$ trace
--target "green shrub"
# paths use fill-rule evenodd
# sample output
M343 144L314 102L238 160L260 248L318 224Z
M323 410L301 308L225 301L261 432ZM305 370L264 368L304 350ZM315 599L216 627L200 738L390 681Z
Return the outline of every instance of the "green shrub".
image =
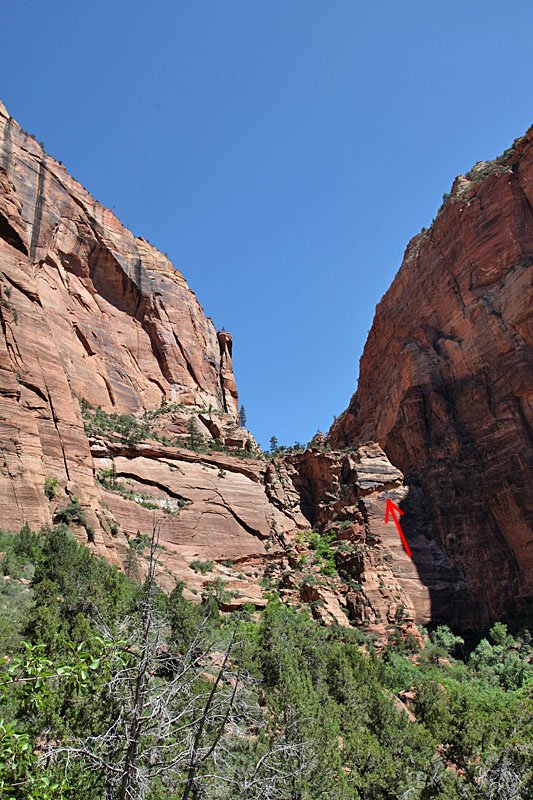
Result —
M321 534L311 530L306 537L309 545L315 554L315 559L319 566L322 573L329 576L336 575L335 555L331 545L335 538L335 532Z
M46 477L44 487L44 493L47 498L51 501L56 497L58 484L58 479L54 477Z
M150 423L146 420L137 420L134 416L107 412L99 407L94 409L83 399L80 403L86 433L90 436L106 436L112 439L123 438L129 445L134 445L150 436Z
M398 633L386 647L373 647L377 636L352 628L320 626L309 614L272 599L261 612L252 605L222 617L218 607L236 596L219 577L212 582L200 605L185 600L182 582L168 596L156 589L152 606L147 605L147 590L79 544L64 526L34 534L25 525L19 534L0 534L0 547L9 570L22 571L32 584L11 579L0 584L0 796L17 800L95 800L118 795L107 791L93 762L55 755L45 760L48 743L71 749L103 740L113 719L129 721L135 692L115 692L115 680L140 662L139 636L147 619L153 619L143 708L144 736L139 739L143 754L151 758L154 732L168 710L182 720L186 734L196 730L212 688L230 693L212 696L216 715L206 720L201 743L205 753L220 731L225 757L200 766L202 796L211 800L245 800L266 796L281 798L355 800L391 800L396 797L417 800L530 799L533 782L532 695L533 655L530 636L514 637L499 623L465 660L454 660L452 653L462 651L455 632L441 626L427 645L449 654L440 664L428 659ZM183 779L170 773L169 784L152 781L145 795L153 800L183 796ZM183 695L176 695L172 707L160 703L167 686L196 665L200 668L196 679L185 678ZM135 560L146 557L147 537L140 535L130 540L131 572L136 575ZM256 794L245 785L263 757L270 768ZM212 677L229 641L236 642L218 689ZM227 724L222 697L235 697L239 727ZM61 514L72 521L79 512L73 500ZM121 745L117 765L128 750ZM170 742L173 758L179 739ZM48 778L65 783L57 788Z
M69 526L72 522L76 522L80 525L85 528L88 541L93 543L95 539L95 532L93 527L88 521L77 497L73 497L65 508L56 511L54 518L55 522Z
M205 574L213 570L214 562L210 561L194 560L189 563L189 566L196 572L201 574Z

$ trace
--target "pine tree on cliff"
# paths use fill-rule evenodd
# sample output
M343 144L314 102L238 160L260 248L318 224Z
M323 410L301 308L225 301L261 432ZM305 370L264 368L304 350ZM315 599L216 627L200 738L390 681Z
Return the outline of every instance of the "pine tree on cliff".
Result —
M239 424L241 428L245 428L246 426L247 419L244 405L242 404L239 411Z
M189 420L188 425L189 445L191 449L197 451L201 449L204 443L204 440L202 435L198 428L198 426L194 417L190 417Z

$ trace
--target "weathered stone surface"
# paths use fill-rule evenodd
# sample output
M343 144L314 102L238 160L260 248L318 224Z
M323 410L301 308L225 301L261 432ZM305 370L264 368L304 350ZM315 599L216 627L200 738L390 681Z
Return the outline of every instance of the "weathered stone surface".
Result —
M4 107L0 105L0 138L2 158L2 226L9 229L2 241L29 255L32 276L35 280L34 293L46 311L54 343L61 342L62 363L73 393L105 408L127 412L157 406L163 398L185 403L212 406L237 416L237 396L231 361L231 334L224 332L218 335L183 278L166 257L143 239L133 236L110 211L101 205L9 117Z
M402 522L412 541L413 556L422 582L431 585L432 618L472 628L513 613L533 591L533 501L531 492L533 415L532 292L533 236L533 128L496 162L478 164L467 176L456 179L452 191L430 229L416 236L407 247L404 261L392 285L379 304L361 362L358 389L347 410L334 424L328 438L333 447L353 446L368 439L378 440L393 463L403 471L410 489Z
M0 465L0 510L3 526L17 527L26 520L34 527L51 522L51 509L43 493L46 476L58 478L61 497L78 496L92 524L98 529L98 488L94 482L92 460L77 401L82 398L109 411L132 413L155 408L165 401L218 411L225 416L224 429L237 426L238 399L231 364L231 335L217 333L183 278L166 257L146 241L136 237L96 200L12 120L0 103L0 445L4 456Z
M430 592L433 586L422 581L413 561L406 555L394 526L384 522L386 503L388 498L399 504L407 494L401 473L391 465L381 448L372 442L346 453L314 450L288 456L270 463L266 473L267 489L273 502L291 514L299 528L313 529L330 539L337 575L324 574L319 563L313 567L312 540L300 534L284 536L284 541L292 570L289 584L281 584L291 590L301 584L300 597L313 605L315 615L322 620L340 624L339 608L345 617L384 636L392 625L410 630L414 622L427 624L431 619Z
M204 457L191 452L161 447L143 447L130 450L110 445L105 454L100 446L95 454L94 463L96 472L113 468L113 480L117 487L115 491L105 491L105 500L124 533L134 536L138 530L149 530L155 513L163 532L162 539L173 551L193 560L234 560L247 556L265 553L265 541L269 539L274 528L282 532L294 527L291 520L269 504L261 476L264 471L260 463L253 466L222 454ZM140 501L135 502L124 497L124 491L139 493ZM160 510L146 508L141 504L145 498L160 506Z

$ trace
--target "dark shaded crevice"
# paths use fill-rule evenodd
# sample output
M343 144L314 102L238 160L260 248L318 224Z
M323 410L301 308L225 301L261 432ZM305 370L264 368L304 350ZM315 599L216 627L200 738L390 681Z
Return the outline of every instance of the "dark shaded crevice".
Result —
M148 487L154 487L170 497L177 500L191 505L193 501L179 494L163 484L153 480L144 478L135 473L131 473L123 471L116 471L116 477L134 481Z
M478 297L479 302L484 306L488 314L498 319L500 327L503 333L508 333L513 340L517 347L527 345L521 333L509 322L505 319L502 312L496 308L493 302L486 294L483 294Z
M7 336L7 324L3 313L3 309L1 303L0 306L0 327L5 340L6 340L6 346L9 351L9 342Z
M83 347L88 356L92 356L96 354L96 350L93 350L87 339L77 324L74 324L73 328L76 335Z
M4 133L2 145L2 154L0 162L0 166L3 168L8 176L11 165L12 155L11 132L12 120L11 116L7 121L4 129Z
M24 379L20 379L19 383L37 396L45 402L49 402L49 397L43 392L41 388L31 383Z
M24 295L32 302L36 303L42 307L42 304L38 293L30 290L23 284L17 281L11 276L5 273L4 272L3 276L11 285Z
M152 353L159 367L161 373L167 382L171 384L175 382L164 352L161 349L161 340L158 334L155 321L148 315L142 322L143 329L148 336Z
M515 408L518 416L530 442L533 447L533 430L526 415L524 411L520 397L514 397L513 399Z
M466 317L467 313L467 308L462 296L460 287L457 278L453 272L449 268L448 270L445 264L445 269L447 269L449 275L454 287L454 291L461 305L463 316Z
M137 314L142 298L142 264L141 259L139 255L137 255L134 265L134 282L136 286L138 294L136 314Z
M106 375L101 375L102 378L106 387L109 397L112 406L115 406L115 398L109 380L104 376Z
M162 383L160 382L156 379L149 376L146 376L148 381L151 383L155 384L160 390L165 398L166 396L166 390ZM139 371L141 371L140 369L139 367Z
M46 388L48 395L47 399L50 406L51 411L52 415L52 420L57 433L61 449L65 470L66 475L68 480L70 481L70 476L66 457L60 431L59 432L58 419L54 407L52 400L50 391L47 385Z
M0 304L0 325L5 341L7 350L12 363L16 365L19 369L23 369L23 362L17 341L11 334L11 326L5 316L2 304ZM16 372L13 368L12 372Z
M370 531L370 524L369 522L368 511L364 502L362 499L358 499L356 505L358 510L361 514L365 530L365 539L368 543L368 538Z
M46 167L46 155L43 153L39 166L35 204L34 215L32 226L32 232L30 244L30 250L29 255L31 260L34 261L39 238L42 216L42 212L44 196L44 182Z
M265 538L261 533L261 532L253 528L236 513L232 507L228 505L219 491L215 489L214 491L220 499L222 505L230 514L241 527L249 534L262 539Z
M446 333L438 329L434 329L430 331L431 339L431 343L434 350L440 358L447 359L448 357L442 346L442 342L453 342L460 345L462 340L458 336Z
M0 214L0 238L4 239L7 243L25 255L28 255L27 247L19 234L10 224L6 217L2 214Z
M181 353L186 365L187 370L189 374L197 386L202 386L196 375L193 368L191 363L187 356L183 347L179 339L173 330L174 339Z

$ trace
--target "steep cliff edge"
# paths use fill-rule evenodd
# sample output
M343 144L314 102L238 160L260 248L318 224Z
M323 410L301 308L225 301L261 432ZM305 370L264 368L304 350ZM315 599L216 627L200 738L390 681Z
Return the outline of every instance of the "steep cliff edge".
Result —
M432 591L432 617L472 628L516 612L533 596L533 500L531 491L533 410L532 289L533 239L533 132L532 128L495 162L482 162L456 181L430 229L417 235L408 246L399 273L378 306L361 362L358 386L346 412L334 423L328 438L333 447L353 446L370 438L380 442L392 462L403 471L411 492L405 503L405 525L411 539L414 560L424 581L428 548L439 548L462 578L462 584L451 585L442 574L440 591Z
M56 476L89 506L95 506L92 462L78 403L81 398L110 412L131 413L153 408L167 401L187 405L211 407L236 422L238 401L231 361L231 336L217 333L183 278L162 253L126 229L111 212L100 205L32 138L19 127L0 104L0 252L1 266L0 305L1 339L0 390L3 464L0 509L3 525L16 524L22 517L35 526L51 521L42 492L46 476Z

